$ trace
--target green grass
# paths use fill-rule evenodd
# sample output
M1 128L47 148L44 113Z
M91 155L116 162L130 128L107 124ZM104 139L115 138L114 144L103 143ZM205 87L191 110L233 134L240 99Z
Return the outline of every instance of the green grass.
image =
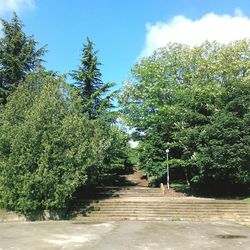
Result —
M244 198L243 201L245 201L249 203L250 203L250 197L246 197L248 198Z

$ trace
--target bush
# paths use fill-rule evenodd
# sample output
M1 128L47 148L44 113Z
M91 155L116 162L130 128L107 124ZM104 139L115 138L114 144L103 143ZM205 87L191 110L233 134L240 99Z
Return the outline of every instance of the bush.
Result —
M0 198L1 206L8 209L26 213L39 209L60 209L66 207L76 189L86 183L93 183L109 169L113 169L113 165L123 167L125 155L122 151L126 146L126 138L116 126L101 120L90 120L80 112L79 100L73 89L64 82L62 78L49 76L48 74L42 73L35 75L31 75L26 82L19 86L16 92L10 97L6 106L1 112L0 137L0 184L1 194Z

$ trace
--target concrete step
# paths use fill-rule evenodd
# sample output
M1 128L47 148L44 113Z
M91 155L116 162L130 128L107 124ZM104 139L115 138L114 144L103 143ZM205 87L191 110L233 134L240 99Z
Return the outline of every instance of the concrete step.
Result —
M176 203L158 203L154 202L150 203L146 202L110 202L102 201L98 202L82 202L75 205L82 206L90 206L88 205L94 206L98 206L121 207L125 206L132 207L136 206L137 207L161 207L176 208L174 207L181 208L185 208L185 207L189 208L189 207L201 209L206 208L223 208L228 209L226 208L232 209L236 208L234 209L243 208L250 209L250 203L249 205L241 204L226 204L228 205L222 204L210 204L212 203L206 204L192 203L188 204Z
M206 209L202 209L186 208L175 208L157 207L105 207L99 206L101 207L90 207L88 208L92 210L90 211L135 211L133 210L140 211L152 211L150 210L159 211L177 211L196 212L207 212L211 211L216 212L235 212L242 213L240 212L250 213L249 209L242 208L240 209L224 209L218 208Z
M113 192L120 193L138 193L142 194L147 193L153 193L151 194L157 193L161 193L161 189L159 188L149 188L139 187L141 188L136 187L132 187L114 188L110 187L102 188L100 187L93 190L93 193L115 193Z
M159 210L127 210L123 209L125 210L78 210L77 214L88 214L92 213L99 214L136 214L134 213L141 214L151 214L149 213L158 214L183 214L188 215L186 214L195 215L204 215L204 216L212 214L222 214L235 215L246 216L250 216L249 212L245 211L240 211L242 212L236 211L179 211Z
M151 196L156 197L162 197L164 196L160 193L151 194L145 193L144 194L138 193L98 193L93 197L97 198L108 197L106 198L111 197L153 197Z
M145 204L149 204L178 205L198 205L202 206L204 205L217 206L215 205L224 206L246 206L250 207L250 203L242 202L226 202L210 201L190 200L180 200L174 201L176 200L160 199L147 199L147 197L144 199L114 199L116 198L105 199L83 200L78 203L92 203L113 204L111 203L118 204Z
M121 208L108 208L98 207L92 208L94 207L90 207L86 209L82 209L81 211L101 212L116 212L114 211L124 212L128 211L129 212L131 211L144 212L146 213L152 211L161 213L162 212L171 212L176 213L174 212L183 213L239 213L246 214L250 215L250 214L249 210L245 209L238 210L234 209L229 210L223 209L206 209L202 210L196 209L178 209L158 208L136 208L138 207L129 208L125 207Z
M205 217L201 216L184 216L186 217L175 216L169 215L171 216L143 216L145 215L133 216L129 215L129 216L124 215L122 216L118 215L118 216L114 215L112 216L85 216L77 217L76 220L79 221L91 222L98 221L112 221L129 220L133 220L154 221L215 221L222 220L235 222L235 221L248 224L250 221L249 217L248 219L231 217L213 216L209 216Z
M146 211L154 210L159 211L183 211L190 212L194 211L195 212L201 211L205 212L212 211L218 212L216 211L235 212L245 212L250 214L250 212L248 208L235 209L225 208L227 209L221 208L204 208L202 209L189 207L187 208L184 207L182 208L175 207L177 208L171 207L146 207L142 206L142 207L135 206L127 207L128 206L121 207L123 206L118 207L100 206L90 206L86 208L88 208L94 211L101 211L99 210L106 211L112 211L116 210L123 211L125 210L132 211L130 210ZM85 208L87 207L82 207Z
M116 217L159 217L163 218L174 217L187 218L191 217L196 218L196 217L203 218L208 218L212 217L221 218L226 218L239 219L250 220L250 216L245 214L245 215L222 213L221 214L217 213L211 213L207 214L201 213L152 213L154 212L148 213L139 213L133 212L135 213L130 212L126 213L125 212L121 213L117 212L113 213L104 213L94 212L92 213L87 214L84 216L91 217L111 217L109 218Z
M224 205L222 204L228 205L233 204L237 205L241 204L243 205L250 206L250 203L245 202L241 201L229 200L219 200L204 198L181 198L171 199L164 197L160 197L160 199L155 197L143 197L143 199L134 199L133 197L130 199L122 199L117 198L103 199L83 199L82 202L90 203L91 202L106 202L113 203L111 202L118 203L126 203L141 202L150 204L155 203L159 204L160 203L175 204L173 203L180 204L208 204L217 205L215 204Z
M93 211L107 212L122 211L120 212L131 211L137 211L143 213L145 213L149 211L162 212L168 211L169 212L181 212L192 213L190 212L199 213L207 213L211 212L218 213L243 213L250 214L249 210L245 209L237 209L239 210L233 209L187 209L181 209L157 208L150 208L126 207L119 208L111 207L113 208L94 207L86 207L82 208L74 209L75 211L88 212L88 211L95 212Z
M162 194L163 193L159 191L161 190L157 191L153 191L147 192L149 191L145 191L141 192L143 191L133 190L134 191L130 190L120 190L118 191L103 191L95 193L96 194L115 194L113 193L118 194L127 194L134 195L132 194L148 195Z
M160 188L158 187L146 187L130 186L98 186L94 188L96 189L94 190L139 190L144 191L142 190L146 191L155 190L160 190Z
M78 209L84 211L84 210L88 211L140 211L152 211L150 210L157 211L173 211L198 212L204 212L204 213L212 211L213 212L226 212L245 213L249 213L250 215L250 211L249 207L240 207L236 208L224 207L202 207L204 208L198 207L181 207L175 206L177 207L159 206L131 206L133 205L127 206L111 206L105 205L107 206L99 205L90 205L90 206L83 207L85 206L79 207L78 208Z
M75 204L75 206L82 207L90 206L95 207L101 207L99 206L106 207L146 207L150 208L154 207L159 208L178 208L185 209L183 208L190 209L188 208L197 209L248 209L250 212L250 205L240 204L233 204L229 205L221 204L210 204L212 203L206 204L198 204L194 203L190 204L174 203L154 203L134 202L105 202L102 201L98 202L84 202L77 204Z
M137 204L130 203L128 204L118 204L110 203L98 204L94 203L96 204L81 205L75 206L73 209L77 211L132 211L137 210L135 211L145 212L153 210L156 211L174 211L197 212L210 213L208 212L227 213L225 212L232 213L246 213L250 214L250 206L218 206L220 205L214 206L206 206L188 205L190 206L184 205L186 206L175 204L170 204L172 205L167 204L163 205L163 204L158 205L156 204L149 204L151 205L141 203Z
M161 194L163 193L159 190L160 191L153 191L147 192L149 191L145 191L141 192L143 191L133 190L135 191L129 190L120 190L118 191L105 191L94 193L97 194L114 194L112 193L121 194L137 194L144 195L149 194L153 195L157 194Z
M87 219L94 218L99 219L103 218L105 219L112 220L112 218L117 219L126 217L127 218L137 218L141 217L142 218L151 219L158 218L164 220L165 217L165 219L174 218L180 218L184 219L184 218L188 219L188 218L192 219L196 219L196 218L205 220L210 218L217 219L225 218L233 220L236 218L243 221L250 222L250 218L249 216L245 217L235 216L227 216L225 215L224 217L219 215L210 216L206 216L206 217L198 215L199 216L193 215L188 215L181 217L177 216L179 215L174 215L170 214L170 215L150 215L146 216L144 215L129 215L123 214L125 215L117 215L115 214L111 216L107 215L99 216L93 216L89 214L90 215L80 216L76 217L76 220L79 220L87 218Z
M153 220L157 218L161 218L162 220L167 219L177 218L181 220L191 219L194 220L207 220L211 219L218 220L222 220L241 221L248 222L250 221L250 217L246 218L242 216L237 216L217 215L218 214L206 216L200 215L193 215L195 216L189 215L172 214L168 215L148 214L149 215L135 214L127 214L121 215L113 214L112 216L106 215L101 216L97 214L91 214L84 217L93 218L101 218L103 217L108 219L109 221L115 218L118 219L126 218L128 219L133 218L137 218L142 217L146 219Z
M85 221L130 220L151 220L155 221L170 220L189 220L193 221L210 220L224 220L250 222L250 204L245 202L232 200L186 197L179 198L163 196L160 188L134 187L129 186L123 187L110 186L108 187L97 187L91 194L93 198L84 199L84 193L81 200L72 205L72 209L77 216L77 220Z

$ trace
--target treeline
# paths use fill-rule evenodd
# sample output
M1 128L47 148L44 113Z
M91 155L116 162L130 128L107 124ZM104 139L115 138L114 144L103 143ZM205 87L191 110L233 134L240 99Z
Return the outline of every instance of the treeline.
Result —
M235 42L228 45L207 42L200 46L192 48L178 44L170 44L166 47L158 50L151 56L140 60L132 70L132 77L120 94L121 112L117 113L113 100L117 94L111 91L114 83L103 83L98 58L93 43L89 38L83 47L79 67L70 73L73 84L67 83L65 76L47 70L42 64L46 47L38 48L38 44L32 36L27 36L23 30L23 24L15 13L11 21L1 20L3 35L0 39L0 207L25 213L40 209L57 209L67 207L74 193L83 185L100 183L106 175L123 170L129 158L128 135L115 123L118 117L123 119L124 123L132 128L132 138L140 142L136 152L132 152L134 158L139 157L139 165L149 177L165 180L166 171L166 149L170 149L170 177L184 180L193 187L212 192L221 192L230 194L234 191L248 192L250 183L250 42L246 40Z
M104 176L110 173L123 170L128 157L127 152L127 137L124 131L120 129L116 122L117 115L113 106L114 93L110 90L113 84L103 82L101 73L99 68L100 64L92 41L88 39L82 50L82 56L79 68L70 73L75 84L68 84L63 76L51 71L46 70L42 65L42 58L46 51L45 47L37 48L38 43L31 36L27 36L24 32L22 23L15 13L10 23L2 19L3 31L3 36L0 40L0 207L25 213L41 209L58 209L67 207L75 191L84 185L99 183Z
M170 44L166 47L158 50L150 57L142 59L132 70L132 77L124 89L120 99L123 108L124 120L135 129L133 135L134 139L140 141L138 150L139 156L139 165L148 175L162 180L166 180L166 149L170 149L170 176L185 181L192 186L211 193L223 193L231 194L235 192L243 193L249 191L250 177L250 43L247 39L226 45L221 45L215 42L207 42L200 46L192 48L179 44Z

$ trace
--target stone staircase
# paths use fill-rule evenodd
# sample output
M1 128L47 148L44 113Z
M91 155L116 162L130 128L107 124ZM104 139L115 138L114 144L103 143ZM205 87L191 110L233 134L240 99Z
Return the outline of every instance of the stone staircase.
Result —
M239 201L189 197L171 197L167 192L164 196L160 188L155 188L132 186L126 186L122 187L118 186L108 187L97 187L93 193L88 197L85 195L76 202L72 208L76 216L76 220L89 222L102 221L127 220L163 221L209 221L224 220L250 224L250 203Z

